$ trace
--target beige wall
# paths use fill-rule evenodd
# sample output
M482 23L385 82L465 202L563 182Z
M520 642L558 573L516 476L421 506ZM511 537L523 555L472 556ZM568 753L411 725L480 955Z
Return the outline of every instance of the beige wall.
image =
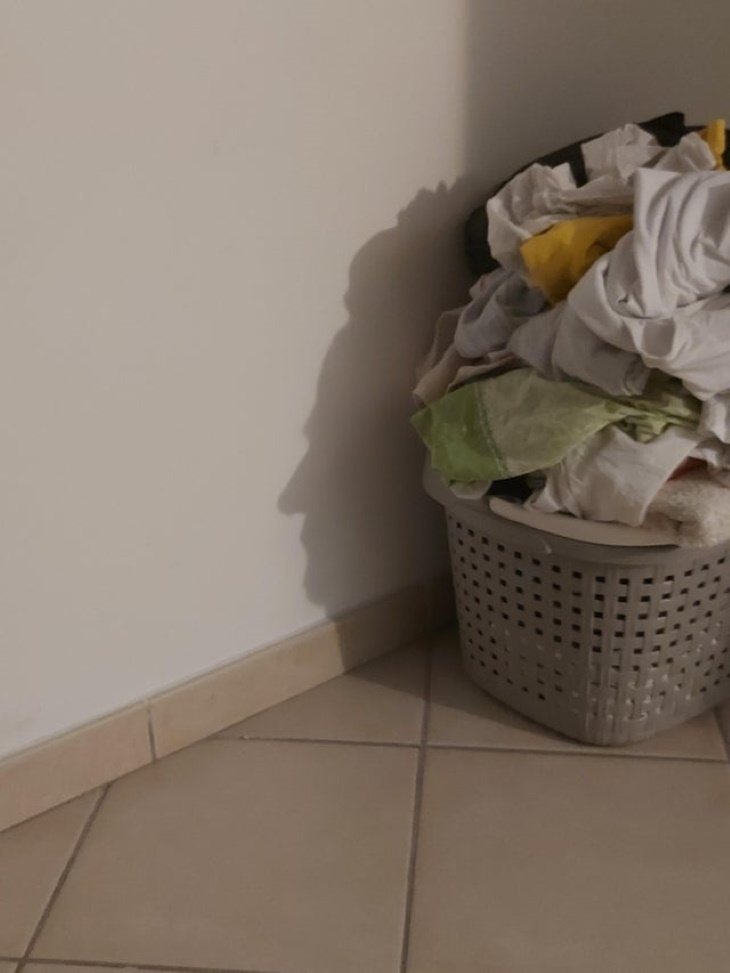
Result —
M450 189L462 172L463 6L446 0L373 0L357 5L335 0L20 0L0 4L3 210L0 222L2 506L0 752L10 752L440 570L444 562L439 523L418 490L418 448L406 421L413 366L425 347L434 309L462 294L455 227L463 210Z
M437 309L462 300L465 280L459 264L459 224L492 181L538 152L630 118L684 106L701 119L728 104L724 72L729 17L717 3L476 0L3 0L0 4L1 305L0 410L2 545L0 632L0 756L100 715L405 584L435 575L445 565L440 518L418 492L420 453L405 420L411 376Z

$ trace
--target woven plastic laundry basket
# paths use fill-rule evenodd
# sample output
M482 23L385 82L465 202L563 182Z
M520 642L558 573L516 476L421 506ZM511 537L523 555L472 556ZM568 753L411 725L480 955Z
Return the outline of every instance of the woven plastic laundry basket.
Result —
M484 503L467 502L428 486L428 491L446 507L461 646L466 673L492 696L535 721L582 742L600 745L617 745L636 741L678 724L730 697L730 544L703 550L668 547L610 547L560 537L495 516Z

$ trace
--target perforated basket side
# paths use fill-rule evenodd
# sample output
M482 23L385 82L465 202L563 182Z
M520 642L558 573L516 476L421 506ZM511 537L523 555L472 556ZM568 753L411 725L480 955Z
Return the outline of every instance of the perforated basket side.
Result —
M707 551L604 548L579 542L538 536L542 533L471 509L449 512L449 537L464 664L471 677L492 695L535 720L582 741L601 744L617 744L637 740L696 715L730 694L730 544Z

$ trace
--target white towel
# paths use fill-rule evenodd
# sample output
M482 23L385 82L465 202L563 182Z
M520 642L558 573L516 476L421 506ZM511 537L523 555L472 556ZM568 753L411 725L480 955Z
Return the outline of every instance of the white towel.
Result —
M730 540L730 490L703 472L687 474L664 485L659 491L649 507L643 526L652 531L666 536L669 541L687 546L711 547Z

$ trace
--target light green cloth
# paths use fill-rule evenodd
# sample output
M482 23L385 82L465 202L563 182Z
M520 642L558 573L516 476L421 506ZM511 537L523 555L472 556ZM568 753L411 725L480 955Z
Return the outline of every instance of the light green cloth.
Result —
M519 369L500 376L466 385L450 393L412 417L412 423L431 451L431 463L447 480L465 482L505 479L555 466L576 446L609 425L616 424L640 442L648 442L672 424L694 428L699 422L700 405L677 381L657 374L641 399L612 399L594 387L572 382L557 382L543 379L533 369Z

